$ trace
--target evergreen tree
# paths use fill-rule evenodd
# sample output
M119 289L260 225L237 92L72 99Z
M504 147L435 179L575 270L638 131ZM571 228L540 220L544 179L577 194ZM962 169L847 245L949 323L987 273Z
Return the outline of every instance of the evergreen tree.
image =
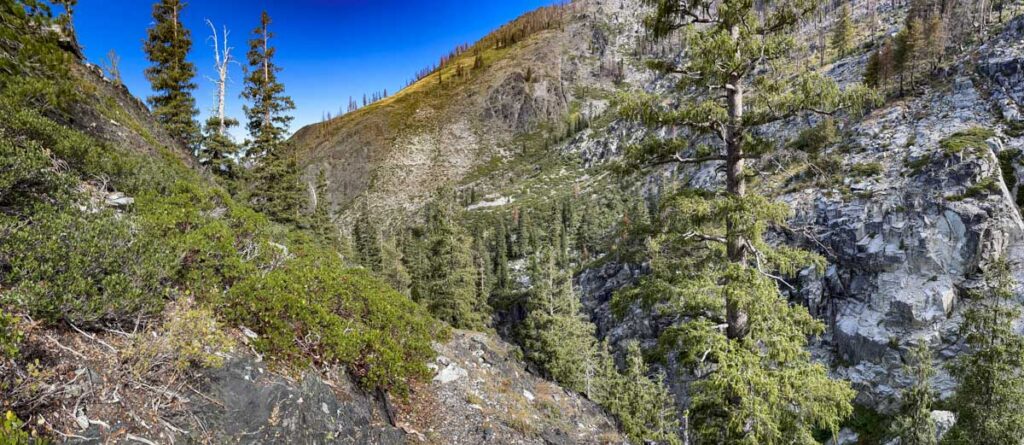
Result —
M838 57L845 57L850 49L854 35L854 28L850 8L848 4L844 4L840 9L836 24L833 30L832 39L832 44L837 52Z
M508 262L508 236L506 226L504 220L500 220L497 226L497 230L494 241L494 259L495 281L496 290L500 293L507 292L511 284L511 279Z
M334 244L337 242L337 228L331 220L330 205L328 198L328 183L326 171L322 169L317 173L317 180L315 186L315 202L310 204L313 205L311 221L310 222L313 229L320 237Z
M382 243L381 254L381 276L387 282L396 290L404 295L409 296L410 292L411 278L403 262L403 256L394 239L390 239Z
M212 172L222 177L231 178L236 177L236 158L240 151L240 146L234 141L226 130L238 125L237 120L228 118L223 123L216 117L210 117L204 126L199 158L200 163L209 167Z
M276 50L269 42L275 35L268 29L272 22L268 14L264 11L261 16L260 24L253 32L254 36L249 42L250 48L247 54L248 67L243 67L245 72L245 81L242 97L252 103L243 107L248 120L247 127L250 137L247 155L251 158L259 158L273 153L282 143L287 135L288 127L293 118L287 113L295 108L293 100L284 94L284 85L278 80L277 75L282 69L273 62Z
M279 222L297 224L303 221L302 209L308 207L305 203L307 195L300 181L295 148L283 142L292 118L287 112L294 109L294 104L290 97L284 95L284 86L276 78L281 69L272 61L277 50L269 44L274 35L269 29L271 22L269 15L263 11L260 24L253 32L254 36L249 42L250 48L247 54L248 67L244 67L245 79L242 97L250 101L243 108L248 120L247 127L250 137L246 150L246 157L255 163L250 193L253 206Z
M197 86L194 82L196 71L195 65L186 59L192 46L191 32L181 24L181 14L186 5L180 0L161 0L153 6L154 24L148 30L148 36L144 46L148 60L154 64L145 70L145 74L150 83L155 94L147 99L154 116L164 127L172 137L189 147L195 147L200 137L200 130L195 118L198 113L192 92Z
M308 194L300 181L298 163L293 147L288 144L283 144L258 162L252 173L249 201L254 209L281 223L297 225L306 222L302 210L308 207L306 203Z
M690 129L683 138L649 140L629 150L628 158L635 168L667 163L725 162L726 184L724 192L684 190L662 197L662 233L650 243L653 273L642 280L640 285L617 295L620 308L634 301L660 305L681 321L663 333L662 343L702 378L692 384L691 429L697 443L789 443L812 444L815 429L838 430L840 421L851 413L854 393L847 382L831 380L824 366L814 362L805 348L809 336L820 334L825 328L801 306L791 306L780 293L770 270L786 277L809 265L823 265L820 257L800 250L769 245L762 236L769 225L786 221L790 209L759 194L748 194L746 159L764 154L776 144L751 130L756 127L810 111L830 113L838 110L858 108L874 96L859 86L844 91L832 80L813 71L790 71L798 26L816 10L819 0L779 0L764 5L746 0L649 0L658 8L647 24L654 37L664 38L681 31L690 55L682 67L670 61L652 61L652 67L684 73L673 109L663 108L664 98L638 93L621 101L624 116L655 126L675 126ZM695 136L707 136L715 143L687 146Z
M899 417L893 422L893 430L900 439L900 445L938 445L935 421L931 418L931 408L934 396L930 384L930 379L934 377L935 371L931 363L932 357L929 348L923 342L912 350L910 360L904 368L904 372L914 378L914 384L903 392L901 412Z
M353 230L353 234L356 250L359 256L359 261L361 265L376 273L381 273L383 264L382 255L382 241L379 226L371 219L368 208L364 208L357 218Z
M614 368L614 361L607 353L607 346L603 345L597 350L598 381L592 398L611 412L619 421L626 435L637 443L654 443L674 445L681 445L682 441L679 436L679 427L672 398L660 377L656 380L650 379L647 375L649 371L643 359L639 345L634 341L627 345L625 373L619 374Z
M477 291L476 281L477 273L470 247L471 240L465 230L456 223L455 198L451 190L443 190L427 208L427 222L423 233L424 241L422 262L413 278L413 296L435 316L457 328L480 329L487 326L491 315L486 301L482 301Z
M965 337L969 352L958 357L949 369L960 387L951 402L957 415L957 422L944 439L944 443L989 445L1019 443L1024 434L1024 375L1021 370L1024 365L1024 337L1015 330L1014 323L1021 315L1016 303L1015 286L1008 261L998 260L985 273L986 291L984 295L973 295L975 300L966 311L961 329Z
M531 285L525 304L527 315L518 331L528 359L540 366L552 379L571 389L583 391L586 385L586 357L595 347L595 326L583 317L578 296L573 292L571 275L556 266L556 253L549 247L541 250L533 256L530 269Z

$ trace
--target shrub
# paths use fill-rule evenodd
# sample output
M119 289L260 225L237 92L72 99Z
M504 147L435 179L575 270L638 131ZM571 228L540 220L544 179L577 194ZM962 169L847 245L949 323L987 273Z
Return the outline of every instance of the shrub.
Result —
M15 316L6 313L0 308L0 359L7 358L14 358L19 352L19 345L24 334L20 329L18 320Z
M409 378L427 376L426 362L432 357L431 338L440 334L439 328L422 308L371 276L364 270L345 270L338 260L327 254L296 259L267 274L250 276L228 291L221 305L228 319L254 329L261 336L255 341L257 349L277 356L301 361L311 359L327 363L338 362L349 365L350 370L367 385L405 390L404 381Z
M883 171L883 167L881 163L875 162L869 163L860 163L854 164L851 168L851 174L856 177L870 177L880 175Z
M166 371L174 374L181 373L191 368L217 368L223 365L225 355L232 350L234 342L224 331L211 310L204 308L192 308L190 303L180 302L173 305L166 315L167 320L162 330L155 330L137 337L126 353L132 373L139 377L147 376L154 371L162 371L166 365Z
M799 134L790 144L791 148L808 153L813 157L818 155L823 149L839 140L839 129L834 119L827 118L817 125L813 127L802 130Z
M93 213L49 207L33 215L27 223L0 240L0 263L7 264L10 270L3 281L13 288L5 298L28 308L32 314L51 322L65 320L78 324L91 325L106 322L133 322L137 317L154 315L162 309L166 294L164 280L169 258L153 239L141 235L131 219L108 211Z
M940 145L947 157L950 156L963 153L966 149L973 149L977 150L986 147L986 140L995 136L995 131L986 128L976 127L964 131L958 132L941 141Z

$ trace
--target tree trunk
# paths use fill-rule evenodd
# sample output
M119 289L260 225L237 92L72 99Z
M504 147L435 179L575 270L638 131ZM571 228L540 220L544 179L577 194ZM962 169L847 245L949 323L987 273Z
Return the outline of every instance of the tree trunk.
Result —
M744 110L744 100L743 79L736 75L731 80L727 88L729 120L726 138L727 193L737 197L742 197L746 195L745 173L744 169L745 165L742 143L744 138L743 118ZM736 301L727 298L726 304L727 314L727 335L731 338L741 338L746 335L749 329L748 314L740 308ZM741 234L736 233L737 229L732 221L727 221L727 253L731 262L743 264L746 259L745 239ZM739 37L739 27L733 27L732 32L734 43Z

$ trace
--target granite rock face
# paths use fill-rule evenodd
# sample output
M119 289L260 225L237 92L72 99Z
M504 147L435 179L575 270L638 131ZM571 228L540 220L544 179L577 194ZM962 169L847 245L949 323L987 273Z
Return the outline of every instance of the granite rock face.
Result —
M788 281L798 289L789 293L792 300L805 305L828 326L827 333L811 345L816 358L829 364L837 377L850 380L859 392L858 403L888 413L897 408L900 391L910 383L902 370L905 355L918 342L929 343L939 364L949 360L964 349L957 330L962 318L965 293L980 287L980 273L997 257L1010 259L1018 282L1024 278L1024 225L1016 201L1022 176L1021 155L1024 139L1016 135L1024 100L1024 16L1008 24L1003 32L981 48L974 64L957 65L941 73L943 81L853 121L846 139L824 151L840 160L842 174L827 187L814 182L802 187L790 183L765 191L790 205L794 212L790 225L794 233L772 235L775 241L799 245L824 255L829 264L824 271L806 270ZM644 266L607 263L576 276L584 303L602 332L615 344L624 339L652 340L665 325L648 314L629 314L621 319L611 316L607 303L616 290L635 281ZM568 143L564 150L582 154L585 161L596 165L621 155L621 147L646 135L645 130L618 121L602 134L584 133ZM667 169L650 176L643 190L654 194L665 181L677 181L691 187L713 187L721 181L721 173L715 167ZM947 152L942 143L959 132L987 129L995 135L980 145L958 153ZM829 74L847 85L863 70L864 57L838 62ZM805 125L801 122L778 122L760 130L780 141L792 139ZM955 384L941 365L933 383L942 396L951 396ZM645 90L664 89L665 79L646 78ZM878 174L851 174L866 165L877 169ZM680 400L685 400L685 384L673 385ZM676 382L685 382L686 374L667 370ZM660 129L652 133L666 136L671 129Z

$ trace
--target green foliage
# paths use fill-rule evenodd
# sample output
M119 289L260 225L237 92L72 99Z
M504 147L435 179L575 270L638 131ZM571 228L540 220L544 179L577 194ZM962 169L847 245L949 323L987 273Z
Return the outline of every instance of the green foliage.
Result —
M904 390L902 397L901 414L894 421L892 427L899 440L901 445L938 445L935 421L931 418L931 412L934 395L929 381L936 374L932 362L932 356L927 344L922 342L911 351L910 361L904 368L904 372L913 378L913 386Z
M999 193L1000 188L996 178L997 177L989 176L966 188L963 194L947 197L947 200L954 201L961 201L965 199L983 197L990 194Z
M346 365L369 387L404 389L409 380L426 375L425 364L433 354L429 342L445 334L423 309L363 272L347 270L335 250L290 227L276 225L188 167L179 155L159 147L117 148L52 121L9 89L0 91L0 210L0 298L5 311L25 313L49 325L69 321L84 328L141 321L152 326L160 309L169 301L194 300L196 306L162 326L171 334L173 354L192 365L216 365L216 353L224 343L220 326L245 324L258 332L257 349L282 366L313 361ZM133 196L135 205L106 210L102 197L115 190Z
M425 362L433 356L430 339L441 335L434 323L420 308L362 270L347 270L328 254L293 260L265 275L250 276L229 290L221 304L226 315L231 321L251 327L261 336L255 341L258 348L279 357L302 361L312 357L321 362L339 362L348 364L352 372L368 386L404 390L406 378L426 376Z
M979 127L975 127L970 129L958 132L948 137L940 142L940 146L945 154L949 156L961 154L968 150L984 150L987 146L987 140L995 136L995 132L991 129Z
M413 299L425 306L434 316L458 328L481 329L489 324L491 311L487 302L487 296L479 293L477 287L477 271L471 247L472 239L458 223L455 199L451 190L442 190L426 209L426 224L414 232L414 236L405 243L408 269L412 276L411 292Z
M615 372L613 359L606 352L607 345L602 345L597 351L594 359L597 363L597 381L589 396L607 409L618 419L626 435L637 443L656 443L674 445L679 445L683 443L679 435L679 426L672 397L668 392L660 376L655 380L650 379L638 344L632 342L627 347L625 373Z
M998 159L1003 180L1008 190L1013 191L1017 184L1016 170L1016 166L1022 150L1016 149L1006 149L997 154Z
M303 209L307 208L308 193L300 181L298 164L294 147L286 144L277 147L267 155L261 158L251 174L249 196L248 200L252 207L277 222L294 225L305 224L306 220Z
M573 292L571 276L556 267L554 251L548 246L532 258L530 270L531 287L527 293L525 304L526 316L519 328L519 335L528 359L537 364L554 380L567 387L579 391L585 390L587 354L595 348L595 328L582 314L578 295Z
M871 177L880 175L884 171L882 164L878 162L872 162L870 163L859 163L855 164L850 167L850 173L855 177Z
M797 137L790 143L790 147L796 150L802 151L812 156L818 156L825 148L839 141L839 131L838 126L835 120L831 118L826 118L813 127L802 130Z
M152 316L161 310L167 294L163 281L172 258L152 239L139 235L134 223L109 211L92 213L71 209L50 208L38 211L28 222L13 229L0 242L0 261L10 268L4 281L13 285L3 299L29 309L33 314L51 322L66 320L76 324L94 325L100 323L129 323L139 317Z
M849 4L843 4L839 11L837 20L832 32L831 42L839 57L845 57L848 53L853 42L854 32L855 31L850 9Z
M15 315L4 312L0 307L0 360L7 358L13 358L19 354L19 345L23 339L24 333L20 328L19 320Z
M282 69L273 62L277 50L268 43L275 36L269 29L272 20L265 11L261 14L260 25L253 30L253 37L249 42L249 50L247 54L248 66L244 66L245 80L242 96L252 103L243 107L248 121L246 127L251 138L246 156L256 159L273 154L285 140L292 117L286 114L295 108L293 100L284 94L284 86L279 80L277 76Z
M372 220L368 210L365 210L359 214L353 227L353 235L356 251L359 257L359 263L368 269L376 273L380 273L383 267L382 250L382 237L379 224Z
M949 368L959 387L950 403L957 415L957 422L942 442L951 444L994 444L1017 443L1024 434L1024 407L1019 403L1024 397L1024 337L1015 330L1014 323L1020 316L1020 309L1016 307L1015 283L1012 277L1009 262L998 260L989 266L984 275L986 288L984 294L973 295L965 314L961 329L970 352L960 355Z
M59 45L60 36L52 30L57 23L47 2L35 0L1 0L0 5L0 91L26 106L30 106L42 111L54 111L61 110L76 97L72 83L68 82L70 57Z
M200 138L200 129L195 117L198 113L192 91L198 87L194 82L196 71L195 65L186 59L192 47L191 33L182 23L181 17L182 11L186 5L180 0L159 0L153 7L153 24L148 30L144 48L148 59L153 65L145 70L146 77L149 81L155 94L147 99L154 116L166 129L170 135L188 147L192 147L198 143Z
M2 419L0 417L0 445L46 445L47 441L37 439L24 430L24 424L12 411L7 411Z
M218 118L212 116L203 127L203 135L200 147L197 155L201 164L208 166L213 173L226 178L233 178L238 175L236 158L241 152L241 148L231 137L227 131L238 124L237 120L231 119L225 119L223 129Z

